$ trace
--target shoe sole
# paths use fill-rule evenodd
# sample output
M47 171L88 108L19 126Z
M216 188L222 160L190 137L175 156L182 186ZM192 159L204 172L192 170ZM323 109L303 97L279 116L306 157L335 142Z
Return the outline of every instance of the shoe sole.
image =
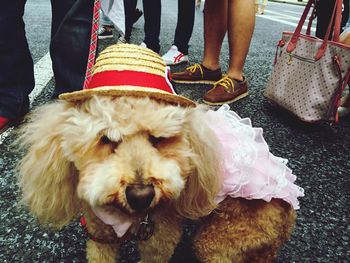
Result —
M189 61L180 61L182 62L174 63L170 62L170 63L165 62L167 66L172 66L179 65L185 63L189 63Z
M203 102L206 104L211 105L215 105L213 106L218 105L229 104L237 101L247 96L248 94L248 92L246 92L231 100L220 102L210 102L203 99Z
M105 39L111 38L115 37L112 35L110 36L98 36L98 39L102 40Z
M214 84L216 82L218 81L203 80L195 81L190 81L176 80L172 79L172 80L174 83L187 84Z

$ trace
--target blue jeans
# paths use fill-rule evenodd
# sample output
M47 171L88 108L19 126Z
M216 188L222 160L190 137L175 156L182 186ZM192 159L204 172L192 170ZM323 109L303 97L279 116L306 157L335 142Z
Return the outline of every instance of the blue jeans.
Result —
M52 10L52 21L51 32L50 53L53 65L54 76L56 83L55 91L53 96L56 97L61 93L74 91L82 88L86 67L90 40L93 4L93 0L51 0ZM33 61L28 46L23 19L24 9L26 0L13 0L9 1L3 1L0 11L0 115L10 119L14 119L23 115L29 111L29 100L28 96L33 89L35 84L34 82Z

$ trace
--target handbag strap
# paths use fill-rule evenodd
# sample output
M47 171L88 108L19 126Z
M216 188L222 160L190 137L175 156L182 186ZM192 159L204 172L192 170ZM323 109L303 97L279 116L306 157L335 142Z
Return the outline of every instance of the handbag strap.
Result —
M318 50L315 56L316 60L320 59L325 53L329 40L329 38L333 23L334 23L334 27L333 36L332 40L335 42L339 42L340 29L341 17L342 4L342 0L336 0L333 11L331 19L329 23L325 37L321 46Z
M341 18L342 0L335 0L335 4L333 10L331 19L330 19L326 34L322 44L314 56L315 60L319 60L324 54L326 50L328 43L331 30L334 24L333 41L339 41L340 27ZM315 0L309 0L300 19L296 29L295 30L290 41L289 42L287 48L287 52L291 53L291 52L295 50L297 43L301 33L302 28L312 5L315 4Z
M336 12L334 20L334 28L333 41L335 42L339 42L339 38L341 30L342 12L342 8L343 0L337 0L339 1L335 3L336 7ZM345 0L347 1L349 0Z
M306 19L307 15L308 14L311 7L314 2L314 0L309 0L298 23L298 24L287 47L287 52L292 52L296 47L297 42L300 35L301 31Z
M334 95L331 101L332 101L331 107L330 107L328 113L327 111L326 119L330 119L332 117L336 118L335 119L335 123L338 123L338 118L339 118L337 110L340 105L341 97L342 94L346 87L349 80L350 74L350 69L347 71L344 78L342 77L340 61L337 55L336 54L333 58L333 63L335 64L339 78L339 81L338 88L334 94Z
M310 35L311 33L311 29L313 21L316 17L317 3L316 1L313 6L313 9L311 14L309 18L308 27L307 25L306 35Z

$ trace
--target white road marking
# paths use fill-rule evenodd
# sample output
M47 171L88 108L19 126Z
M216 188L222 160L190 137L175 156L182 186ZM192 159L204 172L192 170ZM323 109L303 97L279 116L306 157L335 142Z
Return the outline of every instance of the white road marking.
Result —
M297 23L295 23L287 21L277 18L275 17L277 16L272 16L267 13L276 13L280 15L282 14L276 12L270 11L265 11L268 12L263 15L260 15L256 17L261 18L273 21L284 24L289 25L295 27L297 26ZM314 32L317 30L313 27L311 27L311 31ZM307 29L307 25L304 25L303 28L303 30L305 30ZM284 15L282 16L289 17L291 16ZM306 22L305 24L307 24Z
M35 86L33 90L29 96L31 106L33 102L37 96L41 93L53 76L52 65L51 59L49 53L48 53L38 61L34 66ZM0 135L0 145L2 144L7 137L11 134L14 129L15 128L11 127L10 128L1 134Z
M50 54L48 53L43 57L34 65L35 85L34 90L30 93L29 97L31 104L32 104L36 97L41 93L53 76L52 64L50 56Z
M300 14L296 16L294 16L280 12L278 12L270 10L266 10L267 14L272 14L276 16L281 18L285 18L289 20L293 20L298 21L300 20L301 14ZM308 22L308 19L306 19L306 22Z
M284 12L294 14L300 17L301 17L302 13L303 12L299 12L288 10L284 10Z

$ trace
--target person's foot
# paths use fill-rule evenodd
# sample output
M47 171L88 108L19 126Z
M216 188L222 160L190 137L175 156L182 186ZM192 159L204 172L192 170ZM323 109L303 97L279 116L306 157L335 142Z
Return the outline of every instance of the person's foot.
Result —
M98 33L98 39L104 39L113 38L113 32L111 28L106 26L103 26L99 28Z
M141 47L150 49L154 52L158 54L159 54L159 47L157 48L153 48L150 46L149 46L144 42L142 42L139 46Z
M172 65L177 65L183 63L188 63L189 61L188 55L186 55L178 50L177 46L175 45L174 45L168 50L169 51L162 56L162 57L166 64L167 65L171 66Z
M244 77L243 81L238 81L233 79L226 75L218 81L214 83L213 88L208 91L203 97L204 103L211 105L220 105L228 103L231 103L243 98L248 95L248 87L246 79Z
M133 20L132 22L133 24L136 23L143 14L143 12L137 8L136 8L134 13L133 16Z
M222 73L220 68L215 70L211 70L204 67L203 65L199 64L195 64L191 66L190 66L185 69L185 71L174 73L171 74L172 80L173 82L178 83L191 84L195 83L204 84L212 84L221 79L222 77Z

